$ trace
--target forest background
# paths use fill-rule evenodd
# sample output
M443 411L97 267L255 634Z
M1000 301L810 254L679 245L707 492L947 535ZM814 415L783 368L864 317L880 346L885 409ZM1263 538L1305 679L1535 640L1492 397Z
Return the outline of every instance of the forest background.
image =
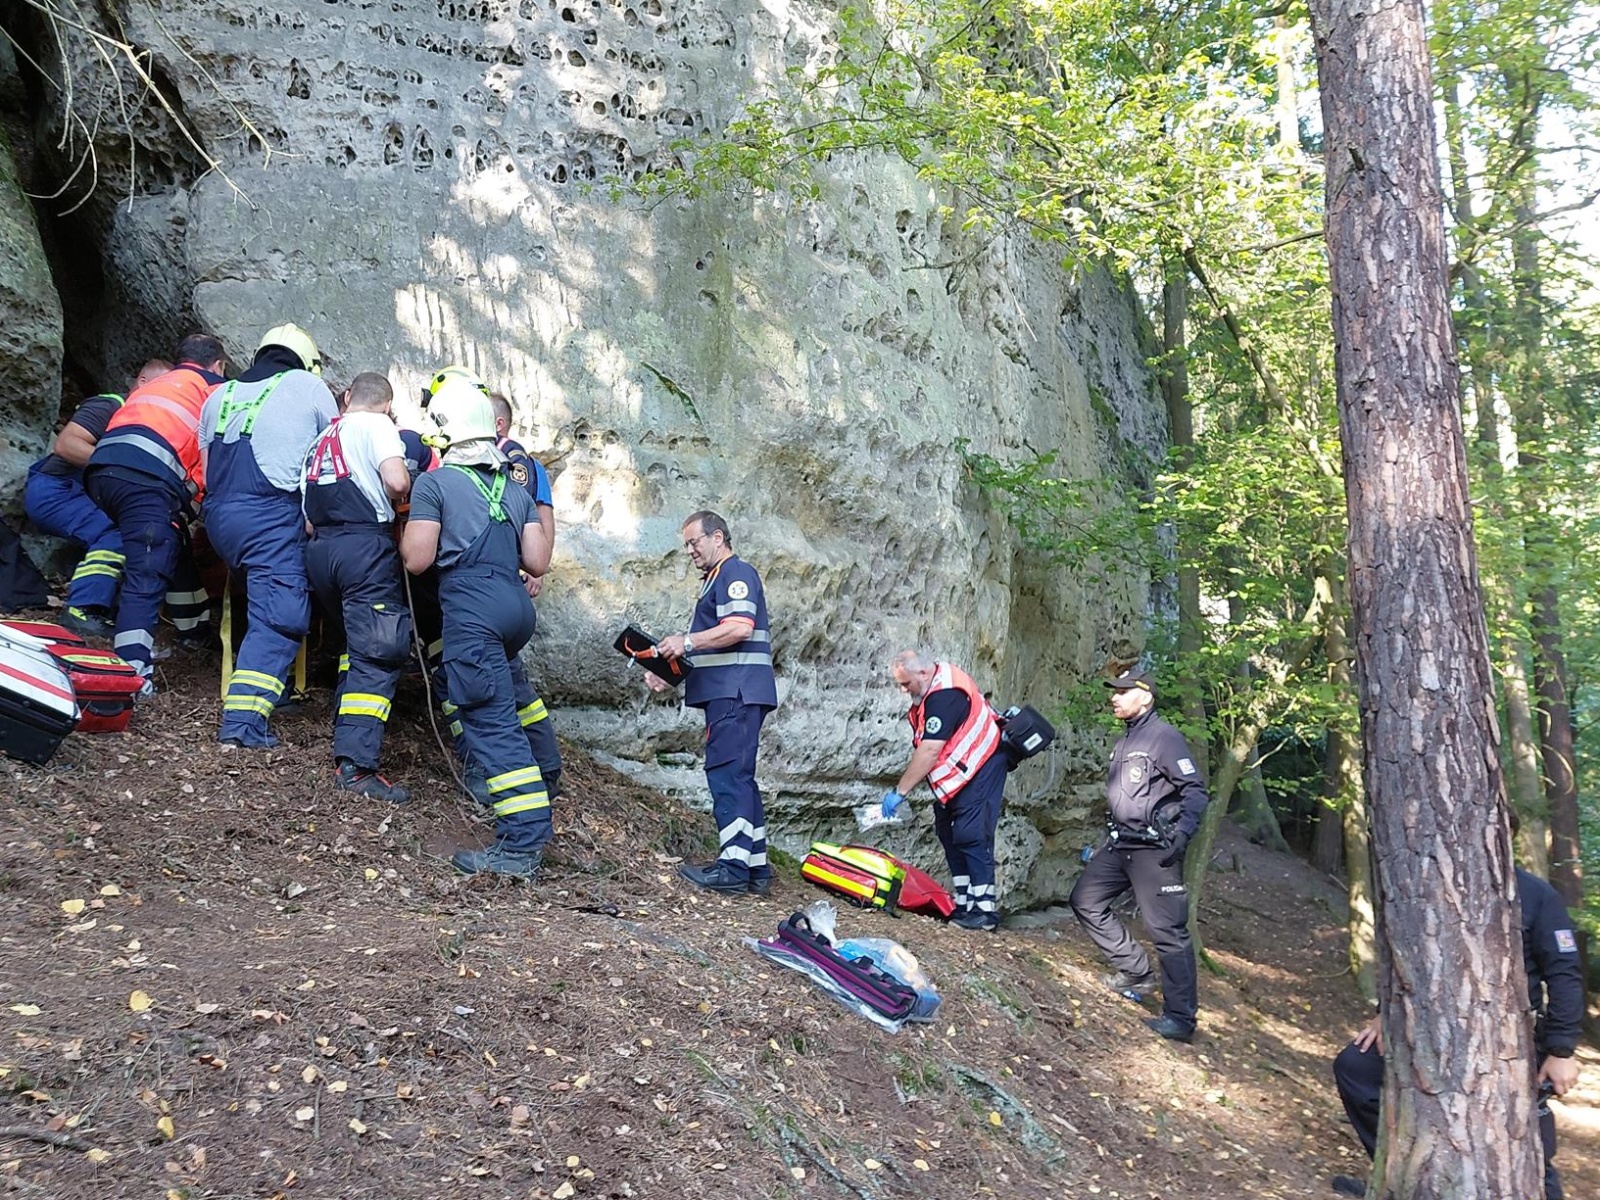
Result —
M1017 463L969 453L972 475L1035 553L1082 570L1147 570L1156 585L1150 658L1192 742L1206 747L1214 804L1204 839L1228 810L1262 843L1297 850L1350 881L1354 966L1364 992L1372 993L1370 872L1343 557L1346 529L1323 214L1325 177L1310 24L1303 5L1102 0L898 0L870 11L844 10L839 54L830 65L796 71L722 136L683 144L692 166L653 185L685 193L732 186L806 193L812 167L841 155L891 150L959 198L950 215L981 235L1023 226L1057 246L1070 267L1106 266L1130 279L1143 306L1170 419L1173 451L1155 487L1140 497L1062 475L1051 451ZM1575 2L1471 4L1440 0L1429 13L1463 418L1471 447L1474 526L1496 677L1507 795L1521 817L1518 859L1554 884L1590 935L1600 929L1600 894L1583 883L1600 868L1600 680L1596 467L1600 438L1600 293L1595 290L1600 11ZM1071 719L1096 719L1104 700L1087 689ZM1190 854L1192 886L1200 890L1209 854Z

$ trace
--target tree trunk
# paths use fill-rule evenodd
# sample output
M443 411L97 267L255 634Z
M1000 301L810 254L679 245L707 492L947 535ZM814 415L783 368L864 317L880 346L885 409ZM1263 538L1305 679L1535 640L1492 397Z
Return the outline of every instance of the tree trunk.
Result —
M1376 1001L1375 912L1369 822L1360 758L1360 739L1338 725L1329 730L1329 781L1337 786L1342 818L1337 825L1342 838L1348 893L1348 936L1350 969L1363 998ZM1330 571L1329 613L1326 627L1325 652L1329 665L1329 680L1342 696L1355 696L1348 641L1349 611L1342 572Z
M1387 1062L1381 1138L1369 1194L1385 1200L1502 1200L1539 1195L1543 1168L1535 1137L1525 985L1490 663L1472 537L1464 437L1459 411L1426 27L1421 1L1312 0L1327 161L1326 227L1336 343L1335 359L1350 530L1348 575L1377 890L1378 979Z
M1253 743L1247 752L1250 764L1241 782L1239 793L1241 802L1234 819L1244 828L1252 842L1283 853L1287 853L1291 850L1282 835L1277 816L1271 807L1259 764L1259 746Z

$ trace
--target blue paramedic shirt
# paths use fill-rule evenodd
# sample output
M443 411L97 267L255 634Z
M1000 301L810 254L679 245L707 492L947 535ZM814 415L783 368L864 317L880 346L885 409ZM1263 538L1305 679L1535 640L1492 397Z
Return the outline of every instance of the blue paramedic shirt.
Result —
M767 611L761 579L753 566L731 555L705 576L690 628L691 635L716 627L725 617L736 616L752 621L755 625L747 639L721 650L697 651L687 657L693 668L685 683L685 704L700 708L717 699L736 699L746 704L775 708L777 703Z

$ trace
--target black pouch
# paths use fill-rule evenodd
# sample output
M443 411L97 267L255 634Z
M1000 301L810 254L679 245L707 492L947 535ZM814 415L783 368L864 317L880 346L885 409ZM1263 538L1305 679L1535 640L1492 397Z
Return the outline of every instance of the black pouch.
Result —
M676 685L683 682L692 668L686 659L665 659L656 654L656 640L634 625L629 625L618 635L613 644L614 648L669 684Z
M1013 769L1019 763L1039 754L1054 741L1056 734L1055 728L1030 705L1010 707L999 715L1002 747L1006 754L1008 769Z

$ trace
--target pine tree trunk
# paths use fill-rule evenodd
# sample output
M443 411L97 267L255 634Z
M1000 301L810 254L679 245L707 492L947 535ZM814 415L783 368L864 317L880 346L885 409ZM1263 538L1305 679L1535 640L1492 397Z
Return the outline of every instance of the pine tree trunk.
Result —
M1377 890L1378 981L1387 1061L1383 1132L1369 1193L1383 1200L1505 1200L1539 1195L1542 1173L1533 1120L1530 1029L1521 1012L1526 1000L1490 662L1472 538L1464 437L1459 413L1426 25L1421 0L1312 0L1327 160L1326 224L1336 341L1335 359L1350 530L1348 578Z
M1348 936L1350 969L1362 996L1369 1001L1376 1000L1375 913L1368 814L1360 760L1361 748L1359 738L1337 726L1329 730L1329 780L1337 785L1341 799L1341 832L1348 893ZM1355 687L1351 673L1351 655L1348 642L1349 612L1343 571L1329 571L1329 608L1324 645L1330 680L1341 696L1355 696Z

